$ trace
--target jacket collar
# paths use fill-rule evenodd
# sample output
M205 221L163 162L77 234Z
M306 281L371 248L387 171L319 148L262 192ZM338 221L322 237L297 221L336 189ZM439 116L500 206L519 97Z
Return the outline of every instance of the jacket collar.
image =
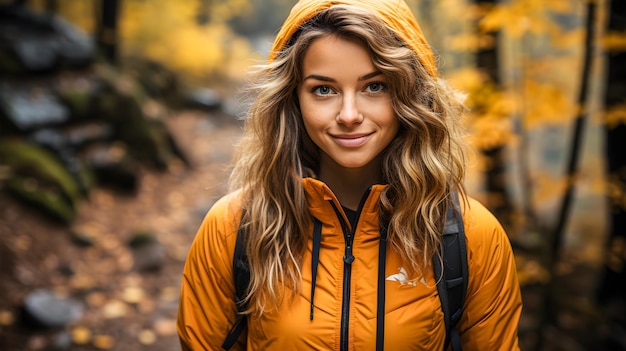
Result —
M326 223L332 222L334 219L338 218L334 208L339 209L341 215L343 215L343 210L341 210L341 204L330 188L322 181L312 178L302 178L303 187L309 203L309 208L313 216ZM374 214L376 219L379 212L379 199L382 192L386 187L386 185L378 184L374 184L370 188L365 199L362 200L361 217L366 216L370 219Z

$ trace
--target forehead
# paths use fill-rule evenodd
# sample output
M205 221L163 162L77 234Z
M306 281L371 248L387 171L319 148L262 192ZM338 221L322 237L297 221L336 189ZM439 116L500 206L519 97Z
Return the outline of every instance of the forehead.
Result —
M357 39L347 38L334 35L328 35L313 40L305 52L302 62L302 71L305 76L309 74L332 73L337 74L358 71L368 71L366 73L373 71L375 67L367 47L363 42Z

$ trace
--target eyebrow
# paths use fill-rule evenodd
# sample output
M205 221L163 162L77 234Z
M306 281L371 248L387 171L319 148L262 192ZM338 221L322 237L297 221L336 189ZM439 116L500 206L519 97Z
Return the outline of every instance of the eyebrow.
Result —
M328 77L320 75L313 74L307 76L302 80L305 81L308 79L314 79L327 82L336 82L336 80L330 77ZM370 73L369 73L362 76L358 78L358 81L362 81L367 80L374 77L382 74L383 73L379 71L375 71Z

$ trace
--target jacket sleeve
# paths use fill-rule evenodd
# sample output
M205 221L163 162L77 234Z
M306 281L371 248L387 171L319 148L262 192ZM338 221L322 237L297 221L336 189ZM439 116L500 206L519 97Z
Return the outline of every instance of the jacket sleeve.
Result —
M229 209L227 199L223 198L214 205L203 220L189 251L183 272L178 313L177 328L182 349L195 351L204 350L221 350L221 346L235 319L237 310L234 300L234 285L232 275L232 263L237 227L239 220ZM245 349L242 339L231 350Z
M459 330L461 334L462 346L464 351L519 350L518 341L518 326L522 308L521 294L514 257L509 239L498 221L484 206L474 200L470 200L469 207L465 213L464 218L467 243L468 265L469 277L463 315L459 323Z

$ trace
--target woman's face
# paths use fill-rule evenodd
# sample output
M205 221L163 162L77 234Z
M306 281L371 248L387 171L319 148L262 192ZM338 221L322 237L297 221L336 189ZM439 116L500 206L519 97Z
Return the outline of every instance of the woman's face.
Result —
M303 80L298 89L298 97L305 128L311 139L321 150L320 171L331 165L346 168L362 168L368 166L378 167L379 155L395 137L399 128L399 123L393 110L385 76L376 69L365 46L357 40L349 40L333 36L326 36L314 40L304 55L302 67Z

